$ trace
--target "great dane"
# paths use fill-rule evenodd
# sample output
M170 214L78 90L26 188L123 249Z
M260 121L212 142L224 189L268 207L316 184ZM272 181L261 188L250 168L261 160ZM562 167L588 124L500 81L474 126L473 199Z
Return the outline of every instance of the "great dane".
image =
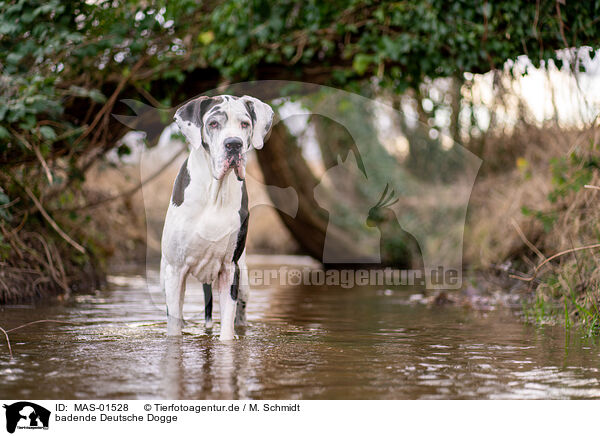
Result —
M271 128L273 112L270 106L253 97L221 95L214 97L199 97L185 104L177 110L174 118L181 131L191 146L191 153L182 166L176 178L164 226L161 244L161 286L166 295L167 315L167 334L171 336L181 335L183 320L182 314L187 276L191 274L204 284L206 327L212 327L212 289L219 293L220 315L220 341L234 340L234 324L245 324L245 308L249 290L245 260L245 244L248 225L248 197L245 182L246 153L252 148L261 149Z

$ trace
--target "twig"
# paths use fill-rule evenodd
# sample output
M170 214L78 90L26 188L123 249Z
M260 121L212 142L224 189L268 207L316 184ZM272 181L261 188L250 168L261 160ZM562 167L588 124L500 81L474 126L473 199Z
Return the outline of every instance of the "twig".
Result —
M534 279L536 278L539 271L544 265L554 259L564 255L578 251L587 250L589 249L600 248L600 244L595 244L587 246L579 247L562 251L548 258L536 267L532 276L528 277L520 277L515 275L511 275L510 277L518 279L525 281L530 282L529 290L531 290L531 285Z
M1 205L0 204L0 209L5 209L10 207L20 201L20 198L16 198L8 203Z
M29 188L30 187L24 187L25 190L43 216L59 235L68 243L84 255L86 252L85 248L76 242L65 233L52 218L45 210L42 205Z
M30 325L40 323L47 322L51 322L69 324L73 324L72 322L55 320L47 319L43 319L45 320L40 320L29 322L25 324L16 327L8 330L3 329L5 328L0 327L0 331L4 334L6 339L10 357L12 360L13 356L12 349L8 333L12 332Z
M37 324L37 323L50 322L66 324L73 324L73 322L64 321L49 319L45 319L43 320L38 320L30 322L5 331L7 333L12 332L30 325Z
M49 183L53 185L53 177L49 167L47 163L43 157L39 148L37 145L34 145L33 148L36 155L38 159L41 163L44 170Z
M600 186L590 185L584 185L584 188L591 189L593 189L600 190Z
M494 269L500 271L507 273L508 273L509 278L512 278L523 279L524 277L520 271L501 265L493 264L489 265Z
M47 261L48 267L51 275L54 279L61 287L65 293L66 296L69 297L71 292L70 288L68 286L68 281L65 274L64 275L64 270L55 267L53 258L50 252L50 248L47 243L41 235L37 233L31 233L31 237L38 239L42 245L46 254ZM59 263L61 258L61 257L57 253L54 257Z
M9 337L6 330L4 330L1 326L0 328L0 332L1 330L4 334L6 338L8 348L10 357L12 360L13 356L12 350L10 342Z
M541 260L547 259L546 258L537 247L528 240L520 228L517 222L513 219L510 220L513 227L514 227L517 233L524 243L533 251L539 256Z
M303 54L306 43L308 38L306 34L303 34L301 37L300 42L295 55L294 56L291 60L290 63L292 65L296 64L301 58Z
M559 26L559 32L563 42L565 50L569 47L564 31L564 21L563 23L560 6L561 1L564 5L564 2L560 0L556 0L556 8Z
M90 134L105 115L113 106L118 96L127 82L132 78L134 73L142 66L145 60L143 55L132 68L129 74L122 77L122 78L115 89L113 93L97 114L90 125L74 142L73 147L77 146L78 144Z
M11 133L25 145L29 150L33 151L40 162L46 174L48 180L51 185L53 182L53 178L51 172L47 163L44 159L39 149L39 147L32 145L26 140L24 136L20 135L18 132L11 128Z
M137 83L133 84L137 91L141 94L153 105L158 108L163 107L163 105L147 91L141 86Z
M184 147L173 156L173 157L154 173L134 187L124 192L82 206L71 208L62 208L56 211L67 212L78 211L97 207L105 203L113 201L123 197L128 197L132 195L142 188L146 184L150 182L160 175L165 170L187 149Z

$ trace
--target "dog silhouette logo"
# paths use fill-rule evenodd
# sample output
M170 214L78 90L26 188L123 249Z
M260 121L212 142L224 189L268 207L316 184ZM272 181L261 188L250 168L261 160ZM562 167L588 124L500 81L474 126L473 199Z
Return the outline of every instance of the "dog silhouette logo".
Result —
M9 433L14 433L17 428L22 429L48 429L51 412L43 407L31 402L21 401L23 402L17 402L10 405L2 405L6 410L6 428Z
M278 114L275 123L284 122L284 133L296 137L298 147L283 147L275 153L301 153L307 168L295 172L294 163L285 169L285 177L268 177L257 183L273 181L275 185L266 185L269 195L256 200L249 208L262 204L276 208L288 222L294 222L306 232L297 239L308 240L311 227L315 229L310 252L329 268L344 268L345 263L368 267L388 266L401 270L421 271L427 289L459 289L462 285L463 257L463 238L469 201L482 160L465 147L443 134L437 139L423 138L422 132L431 132L430 125L421 125L414 113L398 110L384 102L328 87L290 81L269 80L237 83L221 87L206 94L257 95L267 100L271 97ZM129 115L112 114L115 118L134 131L143 132L149 145L156 142L171 122L175 108L158 108L133 100L121 100L131 111ZM320 140L316 121L320 118L329 119L324 129L335 128L339 131ZM154 169L154 157L164 151L155 149L142 156L140 166ZM160 239L161 224L149 228L149 240ZM144 192L144 198L153 198L154 192ZM276 172L279 168L273 167L269 171ZM145 203L148 212L152 205Z

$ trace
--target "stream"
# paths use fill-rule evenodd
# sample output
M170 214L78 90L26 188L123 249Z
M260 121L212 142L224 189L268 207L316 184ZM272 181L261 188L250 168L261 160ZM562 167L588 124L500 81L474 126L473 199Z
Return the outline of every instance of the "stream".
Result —
M435 307L410 302L411 291L364 288L342 288L275 286L253 288L248 306L248 326L237 331L239 338L232 343L218 342L218 302L213 330L203 326L203 295L199 284L189 283L184 312L188 321L182 338L167 338L164 309L157 283L158 271L149 271L147 283L142 269L111 276L109 289L75 297L64 303L6 306L0 310L0 326L9 329L33 320L54 319L65 323L38 323L9 333L14 356L11 360L4 338L0 336L0 397L7 399L133 399L157 398L190 399L533 399L600 398L600 346L574 331L568 336L562 326L527 326L509 309L481 311L451 306Z

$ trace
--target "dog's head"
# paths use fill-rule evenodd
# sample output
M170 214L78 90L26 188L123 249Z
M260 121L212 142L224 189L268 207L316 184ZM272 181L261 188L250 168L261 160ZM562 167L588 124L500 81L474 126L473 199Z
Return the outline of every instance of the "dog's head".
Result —
M174 117L181 131L195 150L202 148L209 154L212 176L218 180L223 178L232 168L239 180L243 180L245 176L246 154L252 146L257 149L262 148L271 128L273 116L273 111L270 106L253 97L248 96L238 97L226 95L211 97L203 96L190 101L179 108Z

